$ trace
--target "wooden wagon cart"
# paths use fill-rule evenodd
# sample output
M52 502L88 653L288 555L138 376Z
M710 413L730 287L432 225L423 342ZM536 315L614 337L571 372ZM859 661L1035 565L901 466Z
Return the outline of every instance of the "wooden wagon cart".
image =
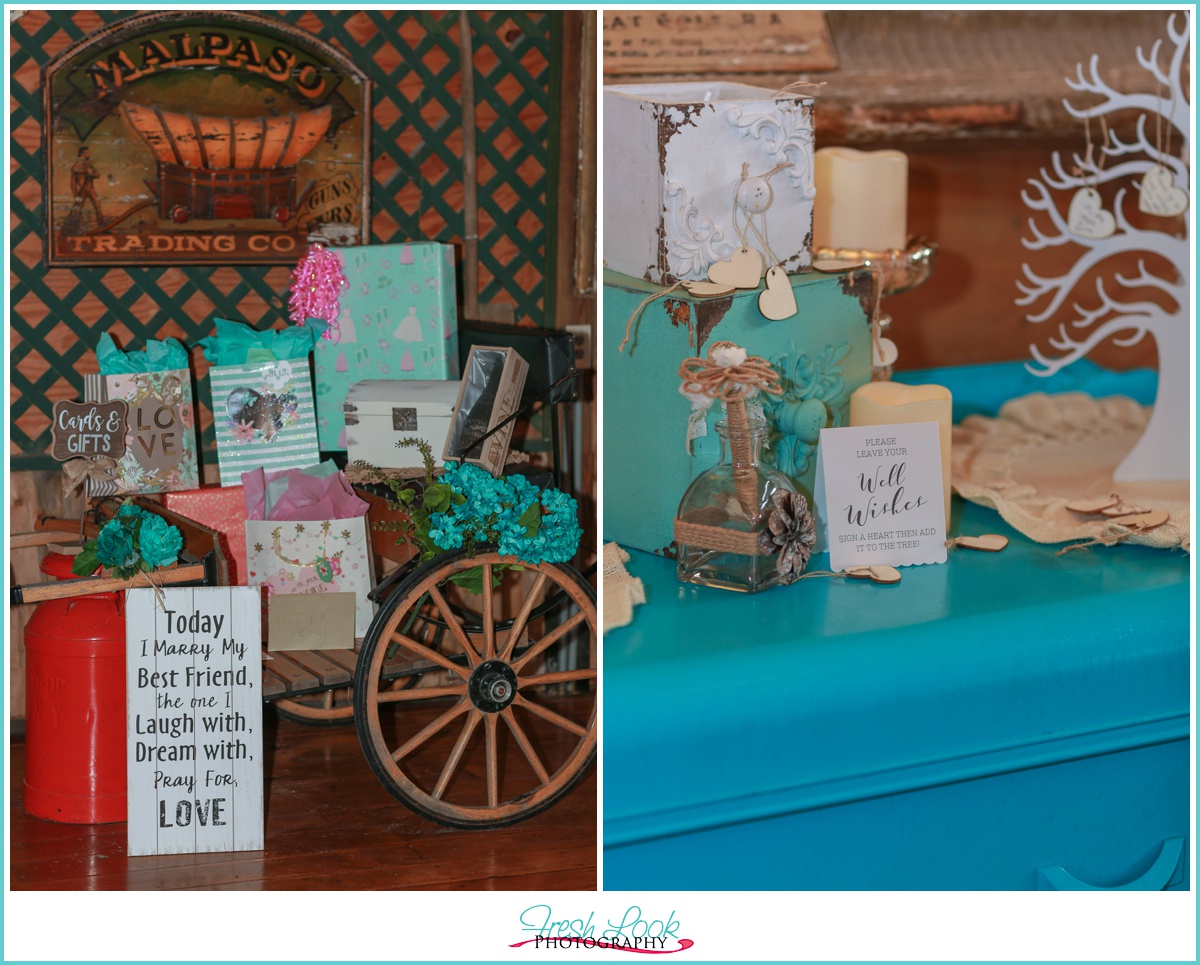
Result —
M417 566L407 550L376 534L375 544L402 562L372 592L380 606L367 634L354 648L263 653L262 698L280 705L285 715L312 722L353 720L367 761L384 786L406 806L430 819L459 828L497 828L529 817L552 805L580 779L595 757L597 696L595 590L570 566L544 563L505 573L507 586L491 588L493 568L517 562L481 546L473 557L458 551ZM186 547L178 566L155 575L161 585L215 585L225 581L216 534L142 497L138 504L182 528ZM143 578L124 580L90 577L56 583L12 587L14 604L148 585ZM14 549L68 540L79 532L76 522L46 517L36 533L15 535ZM482 593L475 599L450 582L451 576L475 567L482 568ZM430 738L447 727L459 727L459 735L448 758L431 750ZM111 501L88 516L83 535L93 537L115 507ZM474 782L455 779L468 773L483 773L485 795L469 797Z

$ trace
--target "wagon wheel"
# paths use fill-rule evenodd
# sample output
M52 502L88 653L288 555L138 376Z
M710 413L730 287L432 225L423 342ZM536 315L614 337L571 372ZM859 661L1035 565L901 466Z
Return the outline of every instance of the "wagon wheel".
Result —
M525 565L522 575L505 573L505 581L520 579L517 587L490 589L492 567L515 560L479 550L472 559L463 551L436 558L409 575L374 619L363 645L354 684L355 719L360 743L373 770L388 790L410 809L440 823L462 828L500 827L528 818L553 804L580 779L595 756L597 690L595 592L574 570L553 564ZM434 649L415 640L414 612L430 613L429 620L447 629L443 643ZM431 686L388 692L390 678L431 670L443 672L444 679ZM481 566L484 590L475 598L449 583L452 575ZM451 751L433 737L456 735Z
M349 722L354 717L353 692L351 687L341 687L293 698L278 698L273 702L277 715L282 719L311 726L333 726Z

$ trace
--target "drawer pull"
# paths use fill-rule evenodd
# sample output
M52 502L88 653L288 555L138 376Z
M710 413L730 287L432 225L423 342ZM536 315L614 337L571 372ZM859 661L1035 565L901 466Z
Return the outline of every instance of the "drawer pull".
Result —
M1060 866L1041 867L1037 871L1037 890L1075 891L1098 890L1135 890L1156 891L1163 890L1182 879L1185 838L1179 837L1165 840L1158 856L1151 867L1141 876L1127 883L1110 887L1097 887L1081 881Z

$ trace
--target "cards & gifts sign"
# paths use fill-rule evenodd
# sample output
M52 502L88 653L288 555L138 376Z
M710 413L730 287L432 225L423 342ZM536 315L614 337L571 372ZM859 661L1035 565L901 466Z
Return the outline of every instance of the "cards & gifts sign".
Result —
M827 535L831 570L840 571L849 567L875 564L904 565L945 562L947 557L943 503L941 453L937 423L899 424L823 429L820 437L817 498Z
M259 590L245 587L130 589L126 600L128 855L262 850L264 838L262 761L261 636Z

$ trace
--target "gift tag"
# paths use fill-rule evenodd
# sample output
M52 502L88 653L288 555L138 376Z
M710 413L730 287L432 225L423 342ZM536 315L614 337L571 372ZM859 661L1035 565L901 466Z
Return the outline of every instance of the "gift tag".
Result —
M1006 548L1009 542L1006 536L995 534L986 534L979 536L960 536L954 539L953 544L957 547L988 552L998 552Z
M1143 175L1140 189L1138 207L1140 212L1161 216L1176 216L1187 210L1189 200L1187 192L1183 189L1175 186L1172 173L1163 165L1156 165Z
M1068 227L1074 234L1091 239L1102 239L1111 236L1115 230L1115 220L1113 215L1103 209L1099 193L1093 187L1084 187L1077 192L1071 201L1068 212Z
M711 281L697 280L688 280L681 283L690 294L700 297L706 297L724 295L734 292L736 288L732 285L715 283Z
M876 583L887 585L899 583L901 579L901 572L894 567L887 565L873 565L869 566L849 567L844 571L846 576L853 579L866 579Z
M787 275L780 266L773 266L766 271L766 289L759 295L758 306L762 316L772 320L783 320L796 315L798 310L794 294Z
M729 261L721 261L713 263L708 270L708 277L711 282L718 284L731 285L736 288L745 289L757 288L763 272L762 255L755 249L744 247L733 252Z

